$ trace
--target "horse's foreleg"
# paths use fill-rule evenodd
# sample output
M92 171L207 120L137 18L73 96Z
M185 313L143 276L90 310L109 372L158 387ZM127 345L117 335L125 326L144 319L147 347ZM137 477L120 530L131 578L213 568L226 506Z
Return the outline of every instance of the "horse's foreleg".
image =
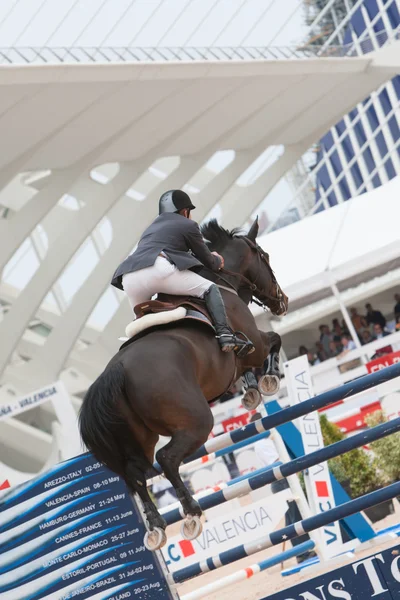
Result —
M280 370L280 359L281 339L280 335L274 332L265 332L263 335L269 350L264 362L263 368L264 372L258 383L258 388L261 393L266 396L270 396L275 394L279 391L281 375Z
M252 370L245 370L242 376L245 392L242 402L243 406L248 410L254 410L261 404L262 400L261 394L267 396L274 395L279 391L281 378L279 364L279 356L281 345L281 339L278 333L272 332L263 332L259 331L263 345L263 373L258 383Z

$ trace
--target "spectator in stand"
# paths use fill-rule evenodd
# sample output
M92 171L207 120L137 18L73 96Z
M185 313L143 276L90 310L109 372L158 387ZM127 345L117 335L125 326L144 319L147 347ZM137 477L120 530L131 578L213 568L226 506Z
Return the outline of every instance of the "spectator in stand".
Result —
M363 331L362 336L362 344L365 345L370 343L376 340L377 339L373 336L371 334L369 330L370 329L367 329Z
M300 346L299 349L299 356L303 355L307 355L308 361L311 367L317 364L321 364L319 358L310 351L304 346Z
M374 328L373 329L376 339L381 339L391 334L389 332L384 330L379 324L374 324ZM376 358L386 354L392 353L393 349L391 345L390 345L377 349L376 354L372 358Z
M355 343L350 336L346 335L342 335L341 341L343 348L342 352L337 356L338 359L343 357L351 351L357 348Z
M326 358L330 358L330 352L329 345L333 338L327 325L321 325L319 326L320 334L320 341L323 347L324 353L325 351Z
M350 309L351 315L351 320L356 331L359 336L362 334L363 330L367 328L368 324L366 320L363 316L359 315L357 310L356 308L352 308Z
M396 317L396 323L395 330L398 331L400 330L400 315Z
M395 294L394 299L395 297L396 304L394 308L394 317L396 321L397 324L399 322L398 319L399 317L400 319L400 294ZM396 328L397 330L397 327Z
M374 310L371 304L369 303L365 305L367 310L366 320L368 324L369 325L373 324L373 325L377 324L380 325L381 329L384 330L386 325L386 320L382 313L378 310Z
M336 357L341 351L341 346L340 348L335 340L334 340L330 342L330 349L331 355L332 357ZM340 345L340 342L339 343Z
M316 351L317 349L316 355L320 363L326 360L330 357L328 357L325 352L323 346L321 342L317 341L316 344Z
M343 334L342 327L341 327L338 319L333 319L332 323L332 327L333 339L336 342L340 344L341 338Z
M343 334L346 335L350 336L350 333L346 323L344 319L342 319L341 327L342 329Z

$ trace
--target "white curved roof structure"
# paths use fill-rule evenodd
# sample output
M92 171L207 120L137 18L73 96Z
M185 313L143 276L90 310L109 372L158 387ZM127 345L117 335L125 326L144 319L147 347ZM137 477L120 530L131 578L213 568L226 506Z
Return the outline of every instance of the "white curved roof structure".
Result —
M108 285L115 266L133 249L144 227L155 217L158 195L167 188L187 186L198 208L196 218L202 220L218 202L225 227L242 225L283 175L314 141L348 110L400 70L399 41L375 53L360 57L271 60L241 58L217 59L209 53L201 60L148 63L139 61L87 64L0 65L0 134L8 149L0 157L0 202L4 209L0 225L0 256L3 273L0 295L5 307L0 334L8 343L0 345L0 368L4 381L22 393L56 379L71 366L84 387L101 369L119 345L117 339L129 317L128 305ZM284 145L284 154L246 188L236 182L269 146ZM217 174L210 167L210 159L218 152L231 150L229 161ZM104 327L92 325L101 312ZM72 374L69 381L71 391L75 389Z

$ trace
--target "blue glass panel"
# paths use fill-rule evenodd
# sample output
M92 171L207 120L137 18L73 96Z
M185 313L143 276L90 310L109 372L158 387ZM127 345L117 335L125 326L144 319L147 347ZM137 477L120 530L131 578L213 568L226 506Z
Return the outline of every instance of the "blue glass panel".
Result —
M373 131L379 126L379 121L374 106L371 104L367 110L366 112L368 120Z
M398 98L400 99L400 75L396 75L392 80L392 82Z
M391 24L393 29L397 28L399 26L400 22L400 13L397 6L397 2L398 1L394 0L393 1L386 9Z
M372 182L375 188L376 188L382 185L379 175L376 174L372 179Z
M341 191L342 198L343 200L347 200L351 198L351 195L350 190L348 186L347 181L345 176L343 176L338 182L339 187Z
M378 147L381 157L385 157L388 153L388 150L386 142L384 136L382 132L379 132L375 137L376 143Z
M361 123L359 121L353 125L354 130L356 134L356 136L360 146L362 146L367 140L367 138L363 127Z
M366 25L362 12L361 7L356 10L351 19L351 24L358 38L359 37L360 37L365 30L366 29Z
M389 129L390 129L393 140L396 143L400 138L400 128L395 115L394 115L389 119L388 123Z
M380 13L380 11L376 0L364 0L364 6L367 11L371 21ZM383 32L385 28L383 21L380 17L374 24L373 27L375 33ZM383 35L382 33L378 38L379 45L383 45L387 39L387 35Z
M374 171L376 165L375 164L372 153L369 147L367 147L363 152L363 156L369 172L370 173Z
M358 110L356 107L349 112L349 116L352 121L358 117ZM399 88L400 86L400 81L399 82ZM400 79L400 77L398 78Z
M389 157L384 164L386 172L390 180L396 176L396 172L393 165L392 161Z
M387 91L385 87L380 93L379 95L379 99L383 110L386 116L392 109L392 105Z

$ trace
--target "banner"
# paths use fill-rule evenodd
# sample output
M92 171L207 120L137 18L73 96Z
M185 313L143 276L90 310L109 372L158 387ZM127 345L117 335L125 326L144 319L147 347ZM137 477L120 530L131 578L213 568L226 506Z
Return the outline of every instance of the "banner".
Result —
M174 596L167 586L164 575L164 567L158 559L158 554L147 551L143 543L145 529L138 511L123 481L93 458L89 453L56 465L51 471L1 494L0 502L0 600L85 600L89 598L99 600L119 600L133 598L145 600L155 597L159 600L173 600Z
M366 365L368 373L372 373L397 363L400 362L400 351L396 351L398 352L393 352L389 354L386 354L382 356L367 363Z
M169 570L173 572L180 569L230 549L240 544L246 544L259 538L261 534L265 535L275 530L288 509L287 501L293 497L290 488L251 504L247 505L229 513L222 517L206 523L200 536L192 541L186 541L180 536L171 537L162 551Z
M349 600L367 600L373 598L382 598L392 599L400 597L400 545L393 547L352 563L343 565L337 569L274 594L266 596L262 600L334 600L338 599Z
M30 409L40 405L50 400L63 395L63 391L60 390L59 383L53 383L47 386L16 400L10 401L5 404L0 404L0 421L17 415Z
M327 462L322 462L308 469L305 476L308 500L314 514L322 513L334 507L335 503L331 480ZM307 357L303 355L285 364L285 378L288 388L290 405L294 405L314 397L313 387ZM318 412L314 411L297 419L297 425L301 434L305 453L307 455L324 447ZM321 529L321 537L327 556L337 555L342 550L342 540L339 523L335 522Z

